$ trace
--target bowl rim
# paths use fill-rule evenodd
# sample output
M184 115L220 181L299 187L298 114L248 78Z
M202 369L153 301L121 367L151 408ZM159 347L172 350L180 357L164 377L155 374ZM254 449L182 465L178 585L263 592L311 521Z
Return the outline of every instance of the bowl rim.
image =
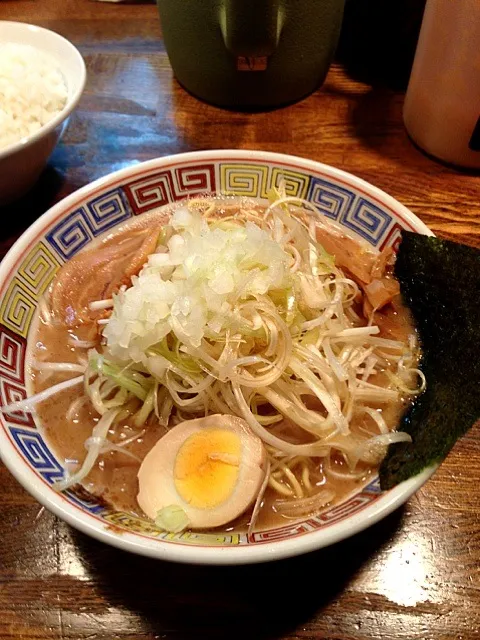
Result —
M325 528L290 538L240 546L200 546L166 542L126 532L116 533L93 515L75 507L37 476L10 441L5 431L0 429L0 455L5 465L21 485L41 504L70 525L88 535L118 548L154 558L188 564L201 564L224 565L257 563L287 558L320 549L350 537L387 516L404 503L431 477L439 465L434 465L386 492L363 510ZM418 233L433 235L432 231L416 216L394 198L368 182L341 169L315 161L292 155L261 151L221 149L222 150L195 151L169 155L130 165L101 177L70 194L54 205L27 228L10 249L0 264L0 287L10 274L36 234L63 212L75 205L97 189L121 182L138 172L145 173L153 169L161 169L172 164L207 160L220 161L227 156L231 159L293 164L302 169L320 172L332 178L342 179L355 188L365 192L405 218Z
M25 29L26 32L33 31L46 33L48 37L61 43L64 47L69 48L79 64L80 70L79 83L77 88L71 97L67 98L65 105L61 111L38 130L29 136L22 138L18 141L5 147L0 149L0 161L12 155L33 144L44 136L47 135L69 117L78 104L85 87L87 75L85 62L79 50L68 39L53 31L44 27L22 22L5 20L0 20L0 29L2 24L9 25L14 25L20 29ZM35 47L27 42L21 44L23 44ZM8 36L4 43L9 43ZM48 55L55 57L51 54Z

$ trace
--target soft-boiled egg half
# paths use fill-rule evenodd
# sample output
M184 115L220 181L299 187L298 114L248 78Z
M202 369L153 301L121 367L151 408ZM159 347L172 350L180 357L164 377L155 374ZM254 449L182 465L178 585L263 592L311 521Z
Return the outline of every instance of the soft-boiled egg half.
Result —
M243 419L228 415L215 414L204 418L189 420L177 425L158 441L145 457L138 472L139 488L137 499L140 506L147 516L155 520L162 511L168 508L180 508L186 516L184 526L193 529L213 528L228 523L243 513L257 498L265 476L266 452L261 440L253 433Z

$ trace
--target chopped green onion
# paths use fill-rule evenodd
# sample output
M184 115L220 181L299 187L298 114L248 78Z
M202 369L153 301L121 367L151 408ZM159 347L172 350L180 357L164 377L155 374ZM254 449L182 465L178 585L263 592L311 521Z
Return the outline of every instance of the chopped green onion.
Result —
M178 533L186 529L189 525L189 521L186 513L179 505L170 505L163 508L158 511L157 516L154 523L160 528L173 533Z

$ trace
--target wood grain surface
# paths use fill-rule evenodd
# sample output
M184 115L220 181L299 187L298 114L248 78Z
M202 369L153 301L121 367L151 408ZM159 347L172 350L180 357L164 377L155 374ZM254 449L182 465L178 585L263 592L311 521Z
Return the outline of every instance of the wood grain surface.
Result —
M334 547L296 559L261 566L218 568L178 566L136 557L108 547L76 531L40 507L0 464L0 640L27 638L87 640L217 639L466 640L480 637L480 430L477 425L460 441L433 478L407 505L379 524ZM395 45L372 54L372 45L355 32L357 19L349 21L347 38L323 88L298 104L266 113L245 114L225 111L199 102L182 90L173 78L164 47L154 4L115 4L73 0L0 0L0 19L25 21L49 27L70 39L84 55L88 70L88 86L63 140L35 189L20 202L1 210L0 249L2 256L32 221L63 196L110 171L157 156L189 150L223 148L258 149L290 153L335 165L376 184L406 205L439 235L480 246L480 177L438 164L421 153L409 140L402 125L403 92L396 88L406 68L398 69L399 57L387 64ZM373 77L361 63L363 52L365 65L383 60ZM363 2L367 10L375 7L375 1L350 0L350 5Z

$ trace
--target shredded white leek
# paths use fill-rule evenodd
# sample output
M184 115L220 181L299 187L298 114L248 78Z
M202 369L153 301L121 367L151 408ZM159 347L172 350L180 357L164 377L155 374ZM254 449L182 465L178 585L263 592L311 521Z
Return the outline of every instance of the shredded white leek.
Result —
M83 481L92 469L105 444L108 432L117 415L118 411L113 409L106 412L98 422L93 429L91 438L89 438L85 444L87 450L87 454L80 469L71 476L67 476L64 480L56 482L51 486L58 491L62 491L70 487Z
M58 393L84 382L84 376L82 375L54 385L46 389L39 393L29 397L21 401L14 402L0 408L3 413L10 413L20 411L24 411L28 412L32 411L37 404Z
M110 299L91 301L90 310L106 312L98 322L102 345L88 352L88 365L67 363L35 363L36 368L60 372L86 372L82 376L61 383L30 398L4 407L2 411L32 410L36 403L83 381L85 393L101 417L86 444L88 452L79 472L55 485L59 491L85 479L101 453L122 450L122 443L108 440L110 426L128 416L136 427L148 429L149 420L156 420L167 427L181 420L218 412L241 416L264 443L269 455L269 469L256 502L249 529L254 525L266 485L283 497L274 507L280 512L293 517L318 509L336 497L328 488L319 491L310 472L323 461L326 475L347 480L362 478L373 457L389 443L409 441L407 434L390 432L378 408L424 391L425 377L418 369L418 349L414 335L405 342L383 337L372 317L364 318L358 299L362 297L360 286L339 268L317 239L317 232L329 226L313 204L287 195L281 186L266 208L256 204L229 206L228 215L219 216L216 200L194 199L177 208L161 235L161 243L129 286L124 286ZM180 531L189 525L179 507L171 506L159 513L157 524L170 531ZM96 343L70 336L69 343L87 349ZM352 431L352 423L362 415L369 429ZM339 454L345 459L345 470L331 461ZM68 413L71 419L80 405L73 402ZM47 318L48 308L44 305L41 313Z

